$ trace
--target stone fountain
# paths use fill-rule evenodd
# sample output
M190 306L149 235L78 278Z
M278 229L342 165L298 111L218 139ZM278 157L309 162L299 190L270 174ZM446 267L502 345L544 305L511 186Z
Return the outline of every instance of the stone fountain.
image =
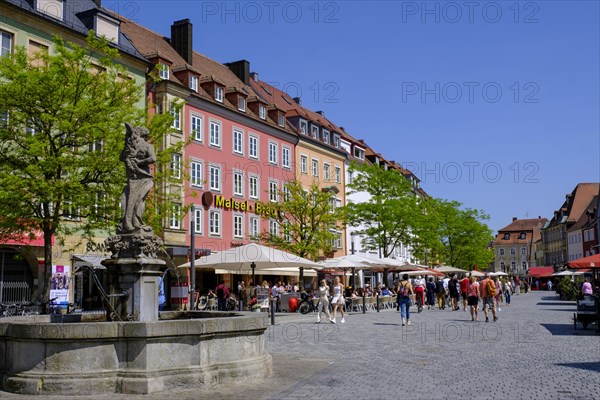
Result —
M122 198L123 216L116 235L106 240L113 256L103 262L109 273L109 295L115 300L103 322L88 320L86 313L72 323L51 323L50 316L4 318L0 320L0 380L3 390L30 395L62 395L120 393L150 393L189 387L205 390L223 384L270 376L272 361L265 349L265 331L269 324L264 314L248 313L187 311L158 312L158 277L165 262L156 257L163 243L142 220L145 198L153 184L149 166L155 162L154 148L147 141L148 131L144 128L127 125L126 143L120 157L126 166L128 180Z

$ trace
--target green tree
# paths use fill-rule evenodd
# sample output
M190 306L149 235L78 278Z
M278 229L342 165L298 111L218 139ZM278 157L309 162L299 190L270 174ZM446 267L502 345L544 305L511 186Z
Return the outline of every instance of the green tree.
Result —
M423 205L425 218L422 219L415 232L418 239L415 244L414 251L420 256L427 254L432 261L437 261L448 265L465 268L470 270L477 266L486 268L493 259L493 252L488 245L493 239L492 232L485 222L490 217L482 211L468 208L461 210L461 203L457 202L431 198L426 200Z
M114 230L120 217L118 202L125 183L124 168L119 160L124 138L124 123L141 124L145 118L145 110L135 106L143 95L142 87L132 79L120 79L128 74L122 66L113 61L120 56L104 39L97 38L91 31L85 48L66 43L60 38L55 38L53 52L42 51L29 58L25 49L19 46L12 55L0 58L0 199L0 235L9 236L28 234L36 230L43 232L44 242L45 287L43 299L48 300L52 260L52 237L62 238L67 235L93 236L97 229Z
M348 203L345 209L347 217L347 223L351 226L360 228L356 233L365 236L362 245L370 250L380 250L383 257L389 257L401 243L410 244L414 239L412 231L418 217L419 201L410 183L399 171L392 169L385 169L377 165L363 164L353 164L350 172L358 172L352 183L347 186L351 189L350 195L361 192L369 195L368 201L357 203Z
M343 223L343 211L335 206L335 194L328 190L324 190L314 182L307 191L297 179L286 183L283 190L279 190L279 202L263 203L263 207L269 207L274 211L270 214L263 214L263 218L277 225L277 233L266 230L261 233L260 240L267 245L295 254L301 257L316 260L323 255L327 255L333 252L336 235L333 231Z

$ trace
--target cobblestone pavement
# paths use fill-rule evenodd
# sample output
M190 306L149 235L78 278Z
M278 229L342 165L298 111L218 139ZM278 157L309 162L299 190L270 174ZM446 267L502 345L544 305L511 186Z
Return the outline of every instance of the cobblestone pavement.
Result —
M273 375L270 379L245 382L211 391L183 391L167 395L176 400L197 399L223 400L228 399L369 399L392 398L431 399L600 399L600 336L594 333L595 327L573 329L574 302L561 302L552 292L531 292L525 295L513 296L511 307L501 306L498 322L471 322L469 314L463 311L431 310L411 314L412 325L402 327L396 309L379 312L351 313L343 324L328 324L315 324L315 316L292 315L277 316L277 324L267 331L266 346L273 358ZM94 396L93 399L165 399L165 392L146 396L118 395ZM26 397L0 392L0 399L22 399ZM480 321L485 319L480 311Z

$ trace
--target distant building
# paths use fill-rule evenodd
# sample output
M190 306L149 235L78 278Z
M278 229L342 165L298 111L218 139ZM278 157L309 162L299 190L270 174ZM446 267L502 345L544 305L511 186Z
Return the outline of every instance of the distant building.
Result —
M545 224L542 230L542 238L544 257L544 264L556 267L562 267L565 263L569 261L569 246L572 249L571 254L578 253L580 242L569 243L569 231L586 211L589 207L594 197L599 194L600 183L579 183L571 193L567 194L564 202L560 208L554 212L553 218ZM572 240L576 240L576 235L574 232ZM581 248L581 254L583 254L583 248Z
M590 202L585 211L581 215L575 224L567 230L568 242L568 261L571 261L594 254L598 251L598 238L596 234L596 226L597 222L596 218L598 198L600 196L595 196Z
M539 241L541 236L540 231L542 227L548 220L545 218L539 217L535 219L518 219L514 217L511 223L505 227L499 230L493 244L495 255L493 266L494 271L500 271L516 275L524 275L530 267L537 266L536 255L537 250L536 245Z

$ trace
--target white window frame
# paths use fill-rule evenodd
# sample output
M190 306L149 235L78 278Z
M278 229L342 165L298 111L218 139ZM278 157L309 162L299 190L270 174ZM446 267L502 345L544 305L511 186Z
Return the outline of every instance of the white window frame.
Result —
M299 123L300 129L300 133L304 135L307 135L308 131L308 123L306 120L300 119Z
M290 148L286 146L282 146L282 167L285 168L290 169L291 167L291 150Z
M505 254L505 250L504 248L500 248L499 250L499 254L500 256L504 256Z
M311 161L311 173L313 177L319 177L319 160L315 158L312 158Z
M235 171L233 174L233 193L235 196L239 196L243 197L244 195L244 175L243 173L239 171Z
M171 105L170 112L173 117L172 128L180 131L181 129L181 109L177 109L174 105Z
M221 236L222 228L222 214L220 210L214 209L209 209L209 236ZM216 224L214 223L216 220Z
M269 219L269 234L275 236L279 236L279 226L278 222L274 219Z
M201 207L198 207L194 208L193 216L194 220L194 233L197 234L202 234L203 228L203 210Z
M259 103L259 118L263 120L266 120L266 114L267 116L266 110L266 106L262 104Z
M223 103L223 101L224 91L222 87L216 84L215 83L214 98L217 102Z
M317 139L319 134L319 127L315 125L311 125L311 135L313 139Z
M340 167L336 165L335 168L335 179L336 183L341 184L341 178L342 174L341 171L341 167Z
M170 169L171 173L171 177L177 179L181 179L182 156L182 155L178 153L173 153L171 156Z
M212 120L211 120L209 124L209 145L213 147L220 148L221 148L222 138L222 125L220 121ZM213 127L216 127L216 132L212 132L214 131Z
M204 117L201 115L193 113L190 113L190 137L194 140L199 142L203 142L203 127Z
M170 78L170 67L168 64L160 63L159 64L159 77L163 80L169 80Z
M233 143L232 144L233 149L233 153L243 155L244 153L244 131L238 128L233 128L232 139Z
M15 37L13 33L2 29L0 29L0 57L12 54L14 47L14 37ZM4 40L6 38L8 39L9 47L7 48L3 46Z
M340 148L341 144L341 139L339 135L335 134L334 133L333 140L333 144L335 148Z
M285 115L283 113L279 112L278 115L278 125L281 127L285 127Z
M269 201L272 202L278 202L279 200L279 186L277 181L275 180L269 180Z
M522 247L521 250L521 255L526 255L527 253L526 251L526 247Z
M201 188L203 187L204 169L204 162L194 159L190 161L190 187Z
M323 164L323 168L324 176L323 174L324 181L330 181L331 177L331 165L327 162Z
M510 248L510 255L512 256L516 255L516 249L514 248Z
M260 177L257 175L249 175L248 188L249 192L248 193L249 198L258 200L260 196ZM255 183L255 185L252 184L253 180Z
M233 217L232 224L232 234L234 239L244 239L244 214L234 213L232 219ZM239 223L239 226L235 226Z
M189 78L189 88L195 92L198 92L198 84L199 80L197 76L194 75L190 75Z
M221 183L222 177L221 170L221 166L214 164L210 164L209 167L209 189L211 190L220 192L221 190ZM217 178L216 182L213 178L213 171L216 171Z
M327 144L331 143L330 142L330 131L325 129L323 129L322 132L323 142Z
M277 165L278 163L278 143L270 141L269 142L269 154L268 159L270 164Z
M300 169L302 174L308 174L308 159L307 155L301 154L300 159Z
M246 110L246 100L242 95L238 95L238 110L242 112L245 112Z
M354 157L359 159L364 160L365 151L363 149L356 147L354 147L353 150L353 155Z
M259 138L258 136L253 134L249 134L248 141L249 146L248 151L248 156L251 158L258 160L259 158ZM253 143L254 141L254 145L253 147Z
M257 216L250 216L249 218L249 222L248 226L249 230L248 233L250 238L257 239L260 234L260 218Z
M181 204L175 203L171 203L171 205L169 215L169 228L172 229L181 229L181 216L182 218L181 210Z

